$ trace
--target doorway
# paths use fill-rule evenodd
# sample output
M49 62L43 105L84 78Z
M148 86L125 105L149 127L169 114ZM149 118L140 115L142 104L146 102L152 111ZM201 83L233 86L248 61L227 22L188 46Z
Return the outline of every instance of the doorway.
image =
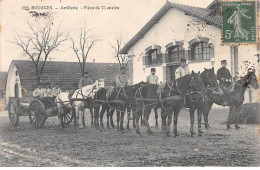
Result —
M169 73L170 77L170 81L174 81L175 79L175 73L176 69L181 65L173 65L171 66L167 66L169 67L169 71L170 75Z
M16 82L14 88L15 95L15 98L19 98L19 86Z

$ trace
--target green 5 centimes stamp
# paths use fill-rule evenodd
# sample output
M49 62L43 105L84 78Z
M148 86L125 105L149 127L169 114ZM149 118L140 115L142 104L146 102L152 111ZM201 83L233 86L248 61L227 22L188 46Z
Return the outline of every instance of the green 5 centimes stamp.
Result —
M222 42L225 44L231 43L234 44L238 44L243 43L247 44L256 43L257 41L257 32L256 9L256 5L257 5L256 1L227 1L223 0L225 1L221 1L222 13Z

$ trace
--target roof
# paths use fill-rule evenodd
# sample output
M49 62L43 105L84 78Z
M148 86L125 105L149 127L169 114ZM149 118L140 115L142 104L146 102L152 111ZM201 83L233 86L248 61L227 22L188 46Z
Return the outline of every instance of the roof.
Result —
M174 3L167 1L165 5L151 18L135 36L121 49L120 53L123 54L127 54L128 50L137 42L158 22L171 8L175 8L179 10L184 12L185 14L190 15L194 17L198 18L204 21L208 24L213 25L219 28L221 28L221 16L219 13L213 12L216 10L205 8L203 8L185 5Z
M44 70L41 81L45 82L49 82L52 84L58 82L62 90L68 90L76 86L79 81L81 77L80 67L78 62L69 62L51 61L47 61ZM105 86L112 86L115 81L115 77L120 67L120 65L116 63L94 63L86 62L86 69L89 73L90 78L94 81L99 78L105 78ZM36 88L37 84L35 73L35 69L32 60L13 60L12 64L16 66L21 82L21 86L28 90L32 90Z
M207 9L215 9L218 4L219 4L219 0L214 0L208 5Z

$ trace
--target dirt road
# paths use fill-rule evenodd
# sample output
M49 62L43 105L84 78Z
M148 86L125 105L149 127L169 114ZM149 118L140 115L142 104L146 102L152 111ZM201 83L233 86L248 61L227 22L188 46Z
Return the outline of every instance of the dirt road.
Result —
M49 118L42 129L36 130L29 125L28 117L21 117L19 126L13 127L9 122L7 112L0 112L0 166L260 166L260 151L260 126L254 125L242 125L240 130L234 129L227 131L224 122L227 117L227 109L215 109L210 111L209 122L211 127L208 131L203 127L204 135L198 138L197 133L194 137L190 137L189 130L189 113L185 110L181 111L178 124L178 129L180 136L175 138L173 136L168 138L161 132L161 128L154 128L154 113L150 116L150 123L154 132L152 136L148 135L144 127L141 128L141 135L137 135L133 129L124 133L118 132L114 129L106 129L102 132L90 127L89 119L87 119L87 129L82 129L76 134L72 126L67 127L63 130L58 128L58 117ZM197 132L197 125L195 122L195 128Z

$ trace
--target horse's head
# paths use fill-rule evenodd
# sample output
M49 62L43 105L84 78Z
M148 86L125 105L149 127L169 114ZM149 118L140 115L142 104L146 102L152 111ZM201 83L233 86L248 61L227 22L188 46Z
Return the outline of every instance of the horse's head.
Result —
M257 77L255 73L255 72L254 68L253 70L249 70L247 74L244 78L244 79L246 86L250 86L249 85L253 87L254 89L258 89L259 87L258 80L257 82Z
M217 80L217 77L214 72L214 67L211 68L213 69L208 69L204 68L204 70L200 75L201 78L203 82L204 86L204 87L208 87L213 90L218 91L219 91L219 84Z
M189 80L190 78L189 83L190 81L188 89L189 88L191 90L199 92L204 95L205 93L206 95L206 90L202 81L202 80L199 75L200 75L200 71L198 74L194 73L194 71L192 71L192 72L189 77L190 77Z
M93 90L94 89L100 90L98 89L103 88L105 87L105 79L97 79L93 86Z

